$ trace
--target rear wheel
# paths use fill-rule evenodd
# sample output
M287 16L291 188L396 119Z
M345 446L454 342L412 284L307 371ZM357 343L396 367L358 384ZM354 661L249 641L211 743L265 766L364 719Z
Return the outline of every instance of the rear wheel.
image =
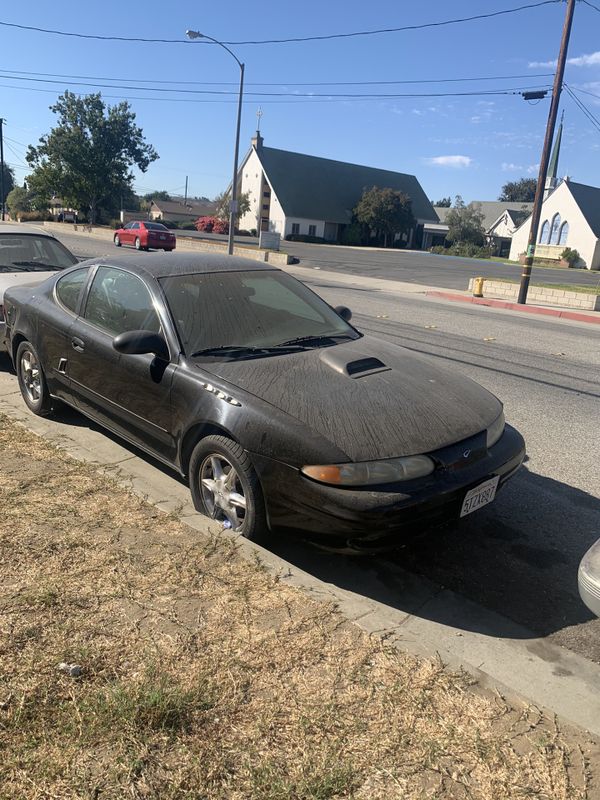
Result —
M135 247L137 250L141 250L145 249L141 246L141 241L139 237L136 237L135 242Z
M114 243L117 247L121 247L121 243L120 238L118 234L117 233L114 237Z
M33 413L39 416L48 416L53 410L52 398L49 393L44 374L37 354L32 344L27 341L22 341L17 350L16 367L20 391L26 404Z
M190 488L196 509L223 524L223 527L254 541L265 539L267 532L267 524L265 507L259 480L247 454L239 444L224 436L210 436L201 440L193 450L190 462Z

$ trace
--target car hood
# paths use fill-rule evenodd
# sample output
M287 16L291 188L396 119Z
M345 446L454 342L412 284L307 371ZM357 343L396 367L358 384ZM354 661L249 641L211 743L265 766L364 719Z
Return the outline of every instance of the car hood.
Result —
M430 359L374 337L365 336L357 340L331 347L272 357L203 364L204 368L294 417L335 445L354 462L431 452L474 435L489 427L502 411L501 402L485 389L456 371L440 367Z
M56 274L56 269L51 271L21 272L9 273L0 272L0 302L6 290L14 286L37 284Z

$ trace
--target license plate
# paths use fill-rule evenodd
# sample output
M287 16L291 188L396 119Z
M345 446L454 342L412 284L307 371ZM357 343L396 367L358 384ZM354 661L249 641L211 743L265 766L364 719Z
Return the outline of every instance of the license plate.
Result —
M490 503L494 500L499 480L499 475L493 478L488 480L467 492L463 502L460 517L463 517Z
M160 235L160 240L164 240L166 239L166 235Z

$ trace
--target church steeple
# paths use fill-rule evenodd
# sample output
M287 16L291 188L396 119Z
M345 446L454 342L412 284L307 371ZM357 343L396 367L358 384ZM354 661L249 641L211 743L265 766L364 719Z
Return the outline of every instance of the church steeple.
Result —
M564 116L564 110L562 113L561 120L550 159L547 174L544 195L544 199L546 199L552 190L557 186L558 180L557 176L558 172L558 164L562 137Z

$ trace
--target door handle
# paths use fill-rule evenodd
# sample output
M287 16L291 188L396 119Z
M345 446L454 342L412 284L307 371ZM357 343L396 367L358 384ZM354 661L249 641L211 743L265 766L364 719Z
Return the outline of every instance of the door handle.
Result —
M84 341L74 336L71 340L71 344L73 349L79 352L83 352L85 348L85 344Z

